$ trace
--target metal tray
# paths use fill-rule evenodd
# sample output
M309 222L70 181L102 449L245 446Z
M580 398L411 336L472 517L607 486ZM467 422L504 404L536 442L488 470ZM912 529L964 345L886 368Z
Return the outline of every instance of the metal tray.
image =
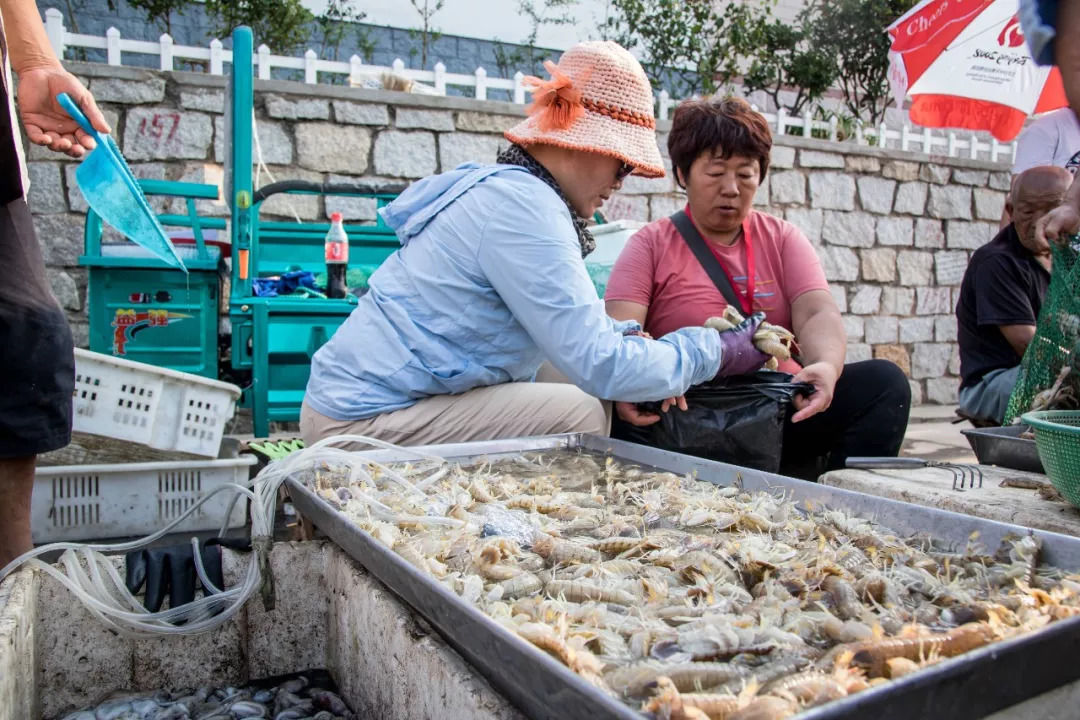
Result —
M980 464L995 465L1006 468L1043 474L1045 473L1034 439L1020 438L1021 433L1027 431L1029 427L1022 425L1013 425L1004 427L965 429L961 431L967 438Z
M559 662L501 626L359 529L295 478L286 480L295 506L350 555L425 618L499 691L531 718L557 720L614 718L641 720L642 714L583 680ZM939 663L929 669L799 714L800 720L852 718L883 720L909 720L914 717L948 717L956 720L977 719L1080 678L1080 631L1079 617ZM931 533L937 538L961 545L977 530L984 545L994 548L1007 533L1033 533L1043 541L1043 562L1070 570L1080 568L1080 539L834 488L601 437L579 434L425 447L424 451L458 461L550 449L582 449L610 453L617 458L678 473L696 472L699 479L721 485L740 483L746 490L784 491L798 501L845 509L883 524L899 534ZM399 451L370 451L359 455L384 462L412 459Z

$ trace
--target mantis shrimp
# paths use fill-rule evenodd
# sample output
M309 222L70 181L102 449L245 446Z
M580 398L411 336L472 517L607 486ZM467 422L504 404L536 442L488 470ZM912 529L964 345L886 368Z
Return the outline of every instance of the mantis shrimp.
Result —
M788 360L792 355L792 349L795 344L795 335L783 327L763 322L756 331L753 338L754 344L760 351L771 356L765 367L771 370L777 369L779 361ZM713 317L706 320L705 326L722 332L733 328L744 320L743 316L735 309L729 305L721 317Z

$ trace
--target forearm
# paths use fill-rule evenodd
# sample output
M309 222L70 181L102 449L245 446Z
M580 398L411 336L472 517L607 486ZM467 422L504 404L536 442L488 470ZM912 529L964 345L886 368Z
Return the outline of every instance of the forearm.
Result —
M17 74L39 67L56 66L59 62L50 44L36 4L34 0L0 0L0 9L3 15L5 35L7 41L12 67Z
M1054 45L1056 63L1060 69L1066 94L1072 110L1080 115L1080 43L1075 42L1080 30L1080 4L1072 0L1063 0L1059 3L1056 27L1056 37ZM1070 201L1078 200L1078 197L1071 197Z
M804 366L819 363L826 363L833 366L838 374L842 372L846 355L846 334L839 311L825 307L807 318L800 327L795 328L801 356L801 361Z
M1078 174L1071 184L1062 203L1065 204L1070 205L1075 208L1080 212L1080 180L1080 174Z

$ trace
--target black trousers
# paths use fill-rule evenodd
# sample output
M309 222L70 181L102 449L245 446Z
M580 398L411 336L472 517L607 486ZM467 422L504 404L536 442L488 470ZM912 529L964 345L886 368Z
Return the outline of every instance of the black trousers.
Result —
M847 364L835 387L833 402L827 410L799 423L786 422L780 473L812 481L824 471L845 467L846 458L856 456L896 456L901 448L908 421L911 401L910 388L907 378L898 366L887 360L877 359Z

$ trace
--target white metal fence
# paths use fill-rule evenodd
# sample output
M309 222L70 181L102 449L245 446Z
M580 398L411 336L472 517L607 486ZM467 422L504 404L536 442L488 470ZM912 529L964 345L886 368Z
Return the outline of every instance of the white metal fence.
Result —
M788 115L782 107L777 113L762 113L776 134L826 138L835 141L843 139L865 145L976 159L1013 160L1016 143L1003 144L985 134L949 131L944 133L926 128L915 129L906 123L898 129L883 124L876 127L865 127L859 123L841 139L841 124L835 116L830 120L814 119L809 110L801 116ZM300 57L273 55L265 44L258 47L254 60L258 79L270 79L274 68L303 72L305 84L318 84L320 74L347 77L351 83L359 85L366 79L387 71L430 86L437 94L445 95L449 87L464 89L478 100L487 100L489 90L506 91L514 103L523 104L530 89L524 83L525 74L519 71L510 78L489 77L485 69L479 66L472 74L448 73L443 62L437 62L431 71L406 68L402 59L396 59L390 67L367 65L355 54L346 62L319 59L314 50L309 49ZM216 38L206 47L176 45L168 34L163 34L156 42L122 38L119 30L111 26L104 37L69 32L65 27L62 12L51 7L45 11L47 35L57 56L62 58L67 48L103 49L108 65L122 66L124 54L157 55L161 70L172 71L178 61L192 61L205 64L210 74L223 75L225 63L232 63L232 53ZM659 119L667 119L677 102L664 90L657 94L656 114Z

